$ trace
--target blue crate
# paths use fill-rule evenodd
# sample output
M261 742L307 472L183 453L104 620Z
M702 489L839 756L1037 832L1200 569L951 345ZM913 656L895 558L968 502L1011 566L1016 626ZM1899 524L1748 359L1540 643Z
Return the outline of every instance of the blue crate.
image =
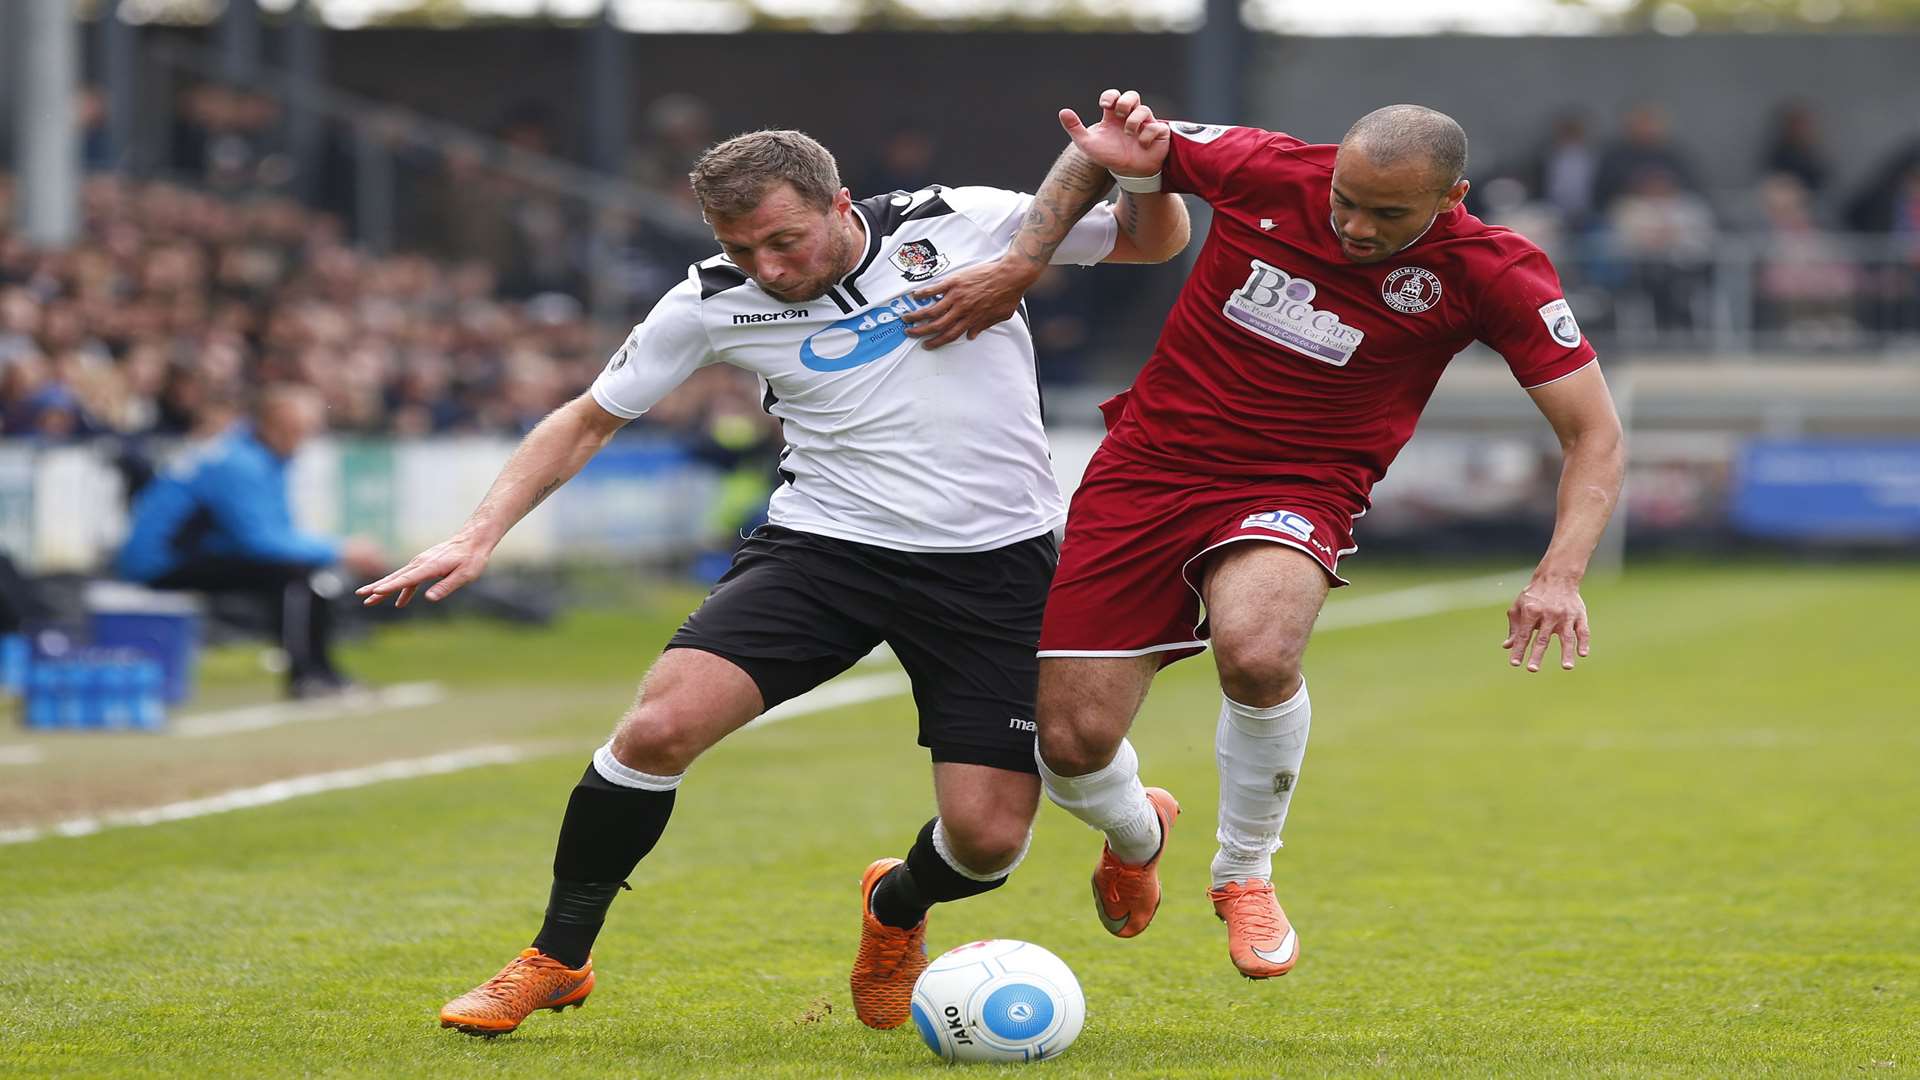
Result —
M21 633L0 635L0 691L17 696L24 695L32 651L32 646L27 636Z
M88 587L86 599L89 612L87 633L90 643L96 647L137 649L160 663L163 673L163 693L166 703L179 704L192 694L200 636L200 619L195 598L184 594L152 591L123 583L95 582Z
M158 730L165 726L164 667L157 660L136 649L74 648L60 654L34 657L27 671L25 718L28 727L45 730Z

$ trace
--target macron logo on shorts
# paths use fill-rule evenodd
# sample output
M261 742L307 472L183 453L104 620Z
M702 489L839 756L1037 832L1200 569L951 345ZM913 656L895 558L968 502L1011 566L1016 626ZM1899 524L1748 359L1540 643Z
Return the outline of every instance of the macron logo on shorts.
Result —
M1290 511L1271 511L1250 515L1243 520L1242 528L1260 528L1288 534L1304 542L1310 541L1314 530L1313 523L1300 514Z
M1018 730L1028 732L1037 732L1037 728L1034 721L1017 718L1011 718L1009 722L1009 726L1011 730Z

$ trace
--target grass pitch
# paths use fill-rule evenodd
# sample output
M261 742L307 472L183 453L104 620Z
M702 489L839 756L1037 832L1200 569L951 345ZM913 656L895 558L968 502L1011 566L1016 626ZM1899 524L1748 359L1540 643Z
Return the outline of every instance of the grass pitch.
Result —
M1214 800L1210 742L1218 696L1204 657L1164 674L1134 731L1148 781L1172 788L1187 808L1162 869L1168 895L1150 932L1130 942L1109 938L1092 916L1086 882L1099 838L1045 804L1031 857L1005 889L935 911L929 942L936 951L985 935L1040 941L1076 969L1090 1002L1087 1031L1062 1059L1025 1068L1045 1076L1868 1076L1920 1074L1920 680L1909 613L1920 606L1920 573L1909 569L1671 566L1590 587L1596 653L1577 671L1524 675L1505 666L1499 605L1321 633L1308 656L1316 727L1276 877L1306 953L1293 975L1260 984L1236 976L1204 895ZM488 1043L438 1029L435 1009L509 959L537 929L559 815L573 781L692 595L675 593L639 615L579 614L547 633L442 624L388 632L355 651L355 669L378 680L441 679L453 692L440 706L197 740L134 736L0 737L42 763L0 766L0 828L193 796L291 775L483 744L514 744L543 755L522 763L344 791L206 818L0 847L0 1074L44 1076L317 1075L934 1076L945 1070L910 1029L873 1033L854 1020L844 981L857 930L855 879L872 857L903 852L931 807L927 767L904 696L799 718L736 736L694 767L666 837L616 904L595 956L602 983L584 1010L534 1016L517 1034ZM1344 603L1437 576L1365 572ZM214 696L255 689L241 662L213 659Z

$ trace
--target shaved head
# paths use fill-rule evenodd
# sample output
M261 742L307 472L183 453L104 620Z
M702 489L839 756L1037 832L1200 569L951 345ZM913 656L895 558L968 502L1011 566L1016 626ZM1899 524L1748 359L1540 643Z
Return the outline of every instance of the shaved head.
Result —
M1465 132L1455 120L1441 112L1420 105L1400 104L1381 108L1367 114L1352 125L1340 143L1342 154L1357 151L1376 167L1387 169L1409 162L1424 163L1431 171L1435 190L1450 188L1464 176L1468 160L1468 142Z
M1461 127L1447 115L1422 106L1401 104L1379 109L1364 116L1349 129L1336 154L1329 197L1333 227L1345 256L1353 262L1368 263L1386 260L1419 240L1440 216L1457 208L1471 186L1464 177L1467 160L1467 139Z

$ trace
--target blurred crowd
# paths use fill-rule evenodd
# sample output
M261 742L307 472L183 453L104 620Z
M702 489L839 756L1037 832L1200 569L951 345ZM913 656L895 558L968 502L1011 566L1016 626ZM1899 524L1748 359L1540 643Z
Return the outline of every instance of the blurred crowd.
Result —
M569 119L531 98L507 108L479 139L444 141L421 138L403 114L374 115L355 128L326 124L318 136L317 162L303 178L286 141L283 104L266 95L206 83L183 90L175 117L168 172L215 192L284 191L340 218L350 235L366 237L391 218L390 246L493 267L500 296L518 300L553 293L571 297L608 322L635 323L714 246L686 179L700 152L724 137L706 100L688 92L668 93L648 101L640 114L640 132L622 161L623 188L657 208L650 216L599 206L537 178L542 163L580 157ZM1142 283L1110 270L1098 290L1082 274L1050 272L1029 299L1049 381L1074 382L1088 374L1100 326L1136 341L1142 328L1132 325L1132 302ZM856 197L979 179L937 173L938 146L929 131L908 124L856 146L838 146L845 182ZM388 204L373 205L378 193L359 183L358 168L376 153L378 171L390 177Z
M719 135L708 107L693 95L671 94L648 103L625 177L685 227L592 204L538 179L537 163L563 153L554 118L537 105L516 106L480 140L422 141L399 113L314 129L315 152L296 154L280 101L208 82L181 90L162 180L133 181L113 169L96 92L82 99L86 179L81 240L62 251L37 251L0 226L0 433L57 439L98 434L196 436L220 431L242 413L249 387L291 380L320 390L334 430L364 434L521 433L592 381L625 328L712 249L684 179L693 159ZM1589 333L1641 343L1704 334L1746 313L1746 328L1810 346L1920 333L1920 139L1895 148L1852 190L1838 190L1816 111L1791 101L1778 106L1745 188L1713 191L1660 107L1643 104L1604 124L1577 112L1559 117L1533 152L1477 169L1472 209L1529 235L1556 259ZM1047 381L1069 382L1094 372L1103 334L1130 333L1136 363L1140 278L1105 270L1096 290L1092 274L1052 273L1031 300ZM716 429L755 448L775 438L749 378L710 368L646 420L707 442ZM847 181L858 195L933 183L937 147L929 133L909 126L851 151ZM393 182L378 189L360 181L370 153ZM0 174L0 222L11 221L11 183Z
M495 271L479 260L443 261L412 254L376 256L345 243L338 220L281 197L232 200L178 186L96 174L85 182L81 241L62 250L36 250L14 233L0 233L0 422L6 433L58 438L101 433L199 435L219 431L243 411L248 388L272 382L304 382L322 392L335 430L413 435L454 431L520 432L589 382L604 363L604 340L569 297L553 293L518 302L499 296ZM11 198L11 184L0 178L0 211Z
M1661 106L1648 102L1607 117L1577 111L1561 114L1531 149L1482 151L1471 208L1540 242L1560 266L1590 334L1640 349L1738 343L1847 348L1920 334L1920 136L1890 148L1865 176L1840 189L1818 111L1791 99L1774 106L1744 184L1712 184ZM397 244L496 267L503 296L525 298L549 291L575 297L593 311L635 320L709 248L684 178L698 152L723 135L702 98L675 92L647 102L624 172L628 185L681 214L691 229L665 229L614 210L590 210L501 168L500 153L569 157L564 120L533 101L513 107L488 130L495 143L424 153L391 130L372 141L391 147ZM287 186L286 155L276 150L279 105L259 96L204 85L188 92L173 143L176 169L219 190ZM1049 381L1072 382L1094 374L1108 352L1137 363L1137 340L1153 330L1133 317L1140 283L1110 274L1097 290L1084 276L1066 273L1043 282L1032 303ZM858 147L845 147L848 185L858 196L964 179L935 173L940 148L928 130L905 125ZM308 189L311 202L339 215L360 235L370 209L354 175L367 138L334 131Z
M281 104L271 97L208 83L181 91L163 180L131 180L117 169L101 131L100 95L85 93L81 110L85 180L80 240L58 251L37 250L10 230L12 179L0 172L0 435L57 440L105 435L206 438L244 415L251 390L268 383L299 382L321 391L335 433L409 436L454 433L520 434L590 384L627 328L713 247L684 179L698 153L716 139L705 104L685 94L661 98L646 113L650 136L631 154L629 182L692 222L691 229L662 230L617 210L595 209L502 163L520 153L535 163L557 152L551 119L535 105L515 108L491 133L497 140L428 148L410 136L399 115L369 117L363 129L324 128L318 167L303 177L289 149ZM757 461L779 442L750 376L718 366L701 370L638 425L674 433L696 453L725 467ZM1073 375L1089 346L1092 302L1079 275L1055 273L1034 292L1035 327L1054 379ZM885 141L855 191L886 191L931 183L932 143L920 132L904 131ZM360 243L372 212L354 169L368 139L376 143L393 178L387 244Z
M1742 331L1777 332L1799 345L1846 345L1866 334L1920 334L1920 137L1892 149L1853 190L1838 190L1818 113L1806 103L1787 101L1774 108L1766 138L1753 152L1750 184L1730 190L1710 189L1662 107L1646 102L1628 110L1604 131L1584 112L1562 114L1532 154L1498 164L1474 192L1473 209L1528 236L1548 250L1579 299L1582 321L1590 331L1674 335L1705 332L1719 320L1735 322Z

